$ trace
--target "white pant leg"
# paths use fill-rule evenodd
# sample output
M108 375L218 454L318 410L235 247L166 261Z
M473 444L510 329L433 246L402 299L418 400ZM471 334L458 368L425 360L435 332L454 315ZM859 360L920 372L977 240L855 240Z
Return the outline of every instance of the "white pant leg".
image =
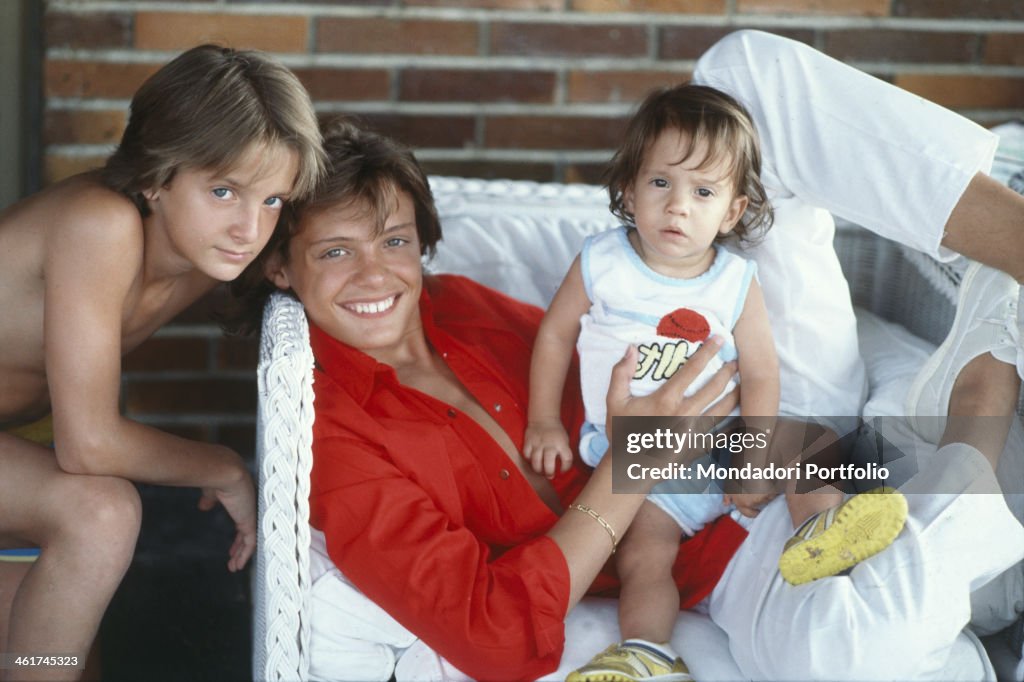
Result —
M862 405L865 374L856 344L855 323L847 286L832 245L834 233L833 213L915 248L937 255L945 221L973 174L990 166L997 140L994 135L962 117L838 62L801 43L757 31L738 31L721 40L698 61L693 81L717 87L733 95L749 109L761 137L764 160L762 177L776 211L776 222L763 241L748 252L756 260L779 354L781 377L781 411L796 415L855 415Z
M760 134L765 160L764 181L782 195L789 194L892 239L937 257L945 221L974 174L990 169L999 137L961 116L846 65L796 41L757 31L738 31L721 40L698 61L693 80L728 91L748 108Z
M1007 508L1002 495L971 492L992 489L994 477L987 462L975 449L959 444L944 447L935 454L936 463L906 485L909 513L905 528L891 547L857 565L848 576L828 578L797 586L786 585L777 572L777 560L792 531L785 504L778 498L751 525L750 533L710 598L710 617L729 635L730 649L743 674L753 679L949 679L951 662L965 669L964 659L950 660L951 652L966 649L980 671L986 664L983 654L968 645L962 632L970 617L970 593L1024 556L1024 530ZM960 493L914 493L918 490L948 489L959 482ZM933 477L942 476L941 485Z

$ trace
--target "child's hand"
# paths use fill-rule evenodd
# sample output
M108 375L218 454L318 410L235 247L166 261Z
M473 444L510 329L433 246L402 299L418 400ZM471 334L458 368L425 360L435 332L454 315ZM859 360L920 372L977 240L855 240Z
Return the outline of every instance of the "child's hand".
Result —
M242 475L234 485L222 488L203 488L201 497L198 504L200 510L209 511L218 503L222 504L235 523L236 527L236 536L230 548L228 567L229 571L234 572L242 569L254 552L256 545L256 501L254 484L248 472L243 470Z
M557 421L550 422L531 422L526 429L524 440L523 456L529 460L534 470L551 478L559 471L567 471L572 465L572 454L567 433L561 423ZM560 462L560 468L556 465Z
M746 517L753 518L759 514L764 505L771 501L778 494L773 492L765 493L748 493L728 494L724 495L723 500L725 504L733 504L739 512Z

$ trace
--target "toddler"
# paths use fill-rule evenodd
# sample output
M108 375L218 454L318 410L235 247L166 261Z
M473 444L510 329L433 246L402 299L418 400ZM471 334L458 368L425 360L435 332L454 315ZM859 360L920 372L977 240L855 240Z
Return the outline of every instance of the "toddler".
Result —
M725 249L721 243L728 238L749 239L772 224L772 211L760 179L760 154L755 127L745 109L728 95L707 86L687 84L651 93L628 126L625 143L613 159L608 176L612 211L625 225L588 238L558 290L540 327L531 364L529 418L523 451L536 471L552 476L572 463L568 436L559 418L562 390L574 347L580 354L582 390L587 419L580 441L580 456L588 464L595 467L609 447L605 431L605 402L611 369L631 343L638 348L637 365L631 388L634 395L647 395L670 376L706 341L721 342L717 361L709 364L687 392L697 391L724 363L736 361L741 384L739 414L746 419L776 416L779 403L778 361L755 263ZM598 655L589 665L569 676L570 681L609 679L689 680L687 669L668 644L679 607L679 594L671 574L682 534L693 535L710 521L734 508L751 517L774 493L702 494L659 493L656 488L639 512L616 560L622 582L619 617L624 642ZM839 493L786 496L795 525L840 501ZM606 678L627 671L630 676Z

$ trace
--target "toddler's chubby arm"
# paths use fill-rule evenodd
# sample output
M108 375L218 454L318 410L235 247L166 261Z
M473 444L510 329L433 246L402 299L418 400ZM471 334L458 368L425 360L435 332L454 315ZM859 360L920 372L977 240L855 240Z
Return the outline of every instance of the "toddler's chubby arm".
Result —
M570 467L573 459L568 436L560 418L563 389L580 330L580 317L591 307L583 282L579 255L577 256L554 297L540 325L534 347L531 361L528 424L525 434L523 453L537 472L553 477L560 467L563 472Z
M46 370L54 419L55 449L60 467L71 473L115 476L146 483L203 488L202 508L212 507L214 499L222 503L236 524L237 535L230 551L229 570L242 569L255 547L255 499L253 482L240 456L227 447L187 440L124 418L119 409L122 353L158 328L214 284L191 268L175 245L146 238L138 211L125 197L95 185L74 194L46 229L44 332Z
M775 419L778 413L780 391L779 364L762 290L755 278L750 285L742 313L738 319L733 331L738 354L738 371L741 383L740 394L740 412L749 428L764 431L774 431ZM764 491L751 491L726 495L726 502L734 504L741 513L750 517L756 516L762 506L775 496L776 492ZM756 466L767 464L763 459L768 453L768 448L756 448L746 452L744 456Z

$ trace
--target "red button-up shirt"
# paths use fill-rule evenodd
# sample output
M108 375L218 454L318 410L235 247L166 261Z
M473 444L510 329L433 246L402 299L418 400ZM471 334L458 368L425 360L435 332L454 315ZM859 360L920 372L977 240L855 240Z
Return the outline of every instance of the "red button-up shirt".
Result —
M370 598L467 675L486 680L530 680L556 669L562 652L570 582L566 561L558 546L544 534L558 520L497 442L473 419L443 402L399 382L393 369L311 327L311 342L316 361L311 523L325 533L329 555L342 572ZM426 277L420 305L425 336L465 387L521 450L527 419L528 380L532 345L543 312L459 276ZM676 572L684 606L692 605L710 592L746 532L725 516L682 544ZM590 470L578 460L551 481L564 507L571 502L586 483ZM568 380L561 413L574 442L584 416L575 367ZM610 568L593 585L590 592L610 594L618 584Z

